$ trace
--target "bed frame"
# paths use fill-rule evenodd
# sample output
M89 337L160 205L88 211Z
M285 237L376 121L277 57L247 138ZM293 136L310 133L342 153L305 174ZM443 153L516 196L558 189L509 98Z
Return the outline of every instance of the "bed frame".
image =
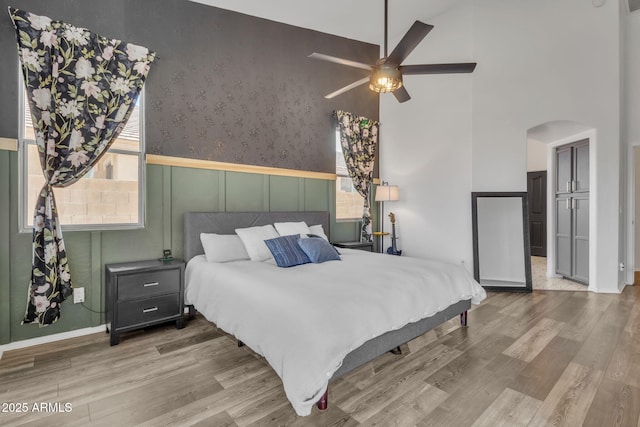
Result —
M329 212L322 211L306 212L188 212L184 214L184 257L186 263L195 256L203 254L204 250L200 241L200 233L234 234L236 228L241 228L271 224L275 222L304 221L309 225L322 224L325 231L329 237ZM437 326L459 315L462 326L467 326L467 311L471 305L470 300L462 300L429 317L407 325L400 329L388 332L378 337L372 339L352 351L345 357L341 366L334 374L331 379L336 379L389 351L393 351L397 354L400 346L425 333ZM317 404L319 410L326 410L328 403L328 388ZM195 313L193 306L189 306L190 315ZM238 345L244 345L239 340Z

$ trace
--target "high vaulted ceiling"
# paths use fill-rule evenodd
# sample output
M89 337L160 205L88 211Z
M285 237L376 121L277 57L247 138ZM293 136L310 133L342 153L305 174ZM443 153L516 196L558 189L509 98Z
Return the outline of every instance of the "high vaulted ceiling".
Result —
M383 45L384 0L324 0L320 1L286 0L190 0L195 2L205 4L288 24L315 30L348 38ZM444 12L457 4L462 0L389 0L389 41L399 40L415 20L421 20L428 23L429 19Z

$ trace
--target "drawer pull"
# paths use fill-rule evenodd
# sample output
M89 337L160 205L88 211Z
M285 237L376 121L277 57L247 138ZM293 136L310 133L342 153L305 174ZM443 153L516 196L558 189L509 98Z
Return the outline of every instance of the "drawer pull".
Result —
M148 313L153 312L158 310L158 309L157 305L156 307L147 308L142 310L143 313Z
M159 284L159 282L149 282L151 283L146 283L142 286L147 287L158 286Z

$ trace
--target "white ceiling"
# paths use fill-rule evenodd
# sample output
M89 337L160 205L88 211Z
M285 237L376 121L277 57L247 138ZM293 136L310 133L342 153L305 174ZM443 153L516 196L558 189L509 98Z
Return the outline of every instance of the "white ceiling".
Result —
M319 1L285 0L189 0L199 3L222 8L271 20L379 45L383 45L384 11L384 0L325 0ZM415 20L420 20L429 24L429 19L442 13L458 4L462 0L389 0L389 40L391 45L403 35Z

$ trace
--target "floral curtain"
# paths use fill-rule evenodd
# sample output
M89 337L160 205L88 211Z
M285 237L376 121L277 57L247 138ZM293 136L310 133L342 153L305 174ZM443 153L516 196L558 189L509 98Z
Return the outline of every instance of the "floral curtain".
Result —
M364 198L364 204L361 231L361 240L369 242L372 238L370 204L370 191L374 166L376 149L378 138L379 122L362 117L357 117L350 113L342 111L336 111L340 135L340 139L343 153L348 172L358 193Z
M23 323L37 322L42 326L55 322L60 317L60 305L73 291L66 252L52 188L69 186L85 175L101 157L123 129L138 98L155 54L144 47L96 35L85 29L20 10L8 8L16 30L19 54L36 136L36 143L45 180L45 184L39 194L34 213L32 274L29 288L27 307Z

